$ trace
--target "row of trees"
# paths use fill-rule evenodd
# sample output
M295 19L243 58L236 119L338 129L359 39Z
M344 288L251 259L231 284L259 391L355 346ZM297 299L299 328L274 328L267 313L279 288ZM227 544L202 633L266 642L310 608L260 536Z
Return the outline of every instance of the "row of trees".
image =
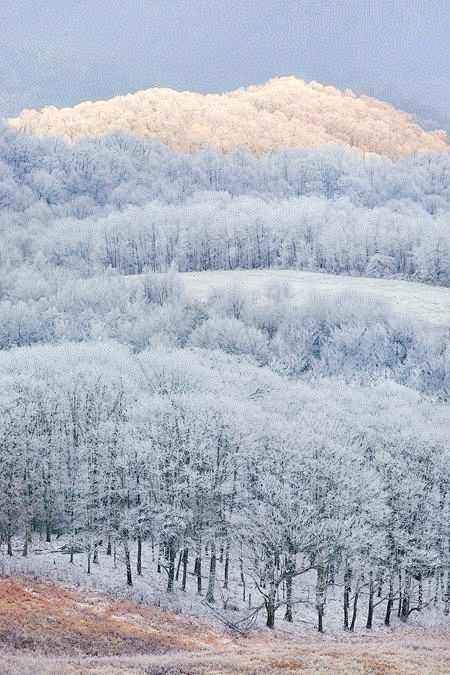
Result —
M201 594L211 606L224 598L222 612L228 621L247 623L262 613L272 629L278 616L292 622L308 608L316 611L318 630L339 620L346 629L354 629L359 611L364 613L364 624L371 629L375 617L389 625L396 612L403 620L433 604L448 616L450 596L450 470L447 439L448 408L422 400L408 388L387 383L368 389L316 379L313 386L290 382L268 370L222 352L153 350L134 355L116 343L65 344L55 347L41 346L11 350L0 355L0 527L4 554L29 556L38 538L59 539L71 561L83 561L87 573L115 550L123 564L123 584L133 585L136 574L151 582L153 566L167 577L167 590ZM231 593L240 598L234 609L226 602ZM329 602L331 592L338 602Z
M109 268L125 274L167 270L172 264L181 271L192 270L273 267L319 270L337 274L415 278L428 283L448 285L450 278L448 229L446 222L449 199L448 155L423 156L393 163L377 158L365 159L341 147L306 150L280 150L260 159L242 151L228 156L209 151L187 156L174 155L160 145L119 132L81 140L75 144L3 130L0 134L0 262L16 264L33 261L40 255L57 265L75 268L87 275Z

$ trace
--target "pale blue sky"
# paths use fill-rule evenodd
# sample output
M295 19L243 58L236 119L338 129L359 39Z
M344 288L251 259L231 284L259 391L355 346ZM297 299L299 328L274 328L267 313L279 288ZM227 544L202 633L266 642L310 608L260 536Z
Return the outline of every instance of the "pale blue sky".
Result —
M423 119L432 119L450 127L450 0L222 0L0 0L2 30L0 34L0 113L11 115L26 107L41 107L46 104L71 105L82 100L104 98L154 86L165 86L202 92L218 92L265 80L278 75L295 75L377 96L418 114Z

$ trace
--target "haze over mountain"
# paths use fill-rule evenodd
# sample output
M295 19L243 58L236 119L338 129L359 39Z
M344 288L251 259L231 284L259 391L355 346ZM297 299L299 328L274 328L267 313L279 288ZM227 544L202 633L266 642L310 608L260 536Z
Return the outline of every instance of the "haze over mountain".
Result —
M9 119L9 124L15 128L44 134L56 134L72 140L78 137L120 128L161 141L177 152L195 152L207 146L227 153L244 147L259 155L279 147L312 147L341 142L361 151L376 153L393 159L425 152L447 152L449 148L445 131L426 131L416 124L410 114L397 110L389 104L367 96L358 96L350 90L341 90L312 81L308 82L292 77L281 77L262 84L222 94L201 94L164 88L154 88L104 101L87 101L73 107L59 109L50 105L40 111L24 110L18 117Z

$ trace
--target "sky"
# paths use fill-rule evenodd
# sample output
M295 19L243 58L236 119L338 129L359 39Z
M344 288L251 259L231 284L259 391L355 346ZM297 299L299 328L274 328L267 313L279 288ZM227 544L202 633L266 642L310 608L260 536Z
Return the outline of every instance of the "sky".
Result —
M293 75L375 96L416 114L422 120L450 129L450 0L0 0L0 115L16 115L25 107L40 108L46 105L70 106L84 100L97 100L156 86L207 93L227 91L278 76Z

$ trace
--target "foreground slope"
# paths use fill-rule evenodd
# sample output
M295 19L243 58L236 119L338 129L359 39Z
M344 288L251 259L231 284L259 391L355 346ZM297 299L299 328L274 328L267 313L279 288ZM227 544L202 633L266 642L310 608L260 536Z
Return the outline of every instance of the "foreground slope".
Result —
M0 578L0 673L169 673L173 674L230 673L404 673L444 673L450 670L449 632L444 630L431 632L423 629L400 629L372 635L328 637L306 634L294 638L282 634L270 635L263 631L237 637L197 621L187 620L154 607L125 600L116 600L104 595L73 590L51 583L22 578Z
M332 143L341 142L361 150L396 158L421 152L445 152L449 149L444 131L427 132L414 123L412 116L374 98L356 95L351 91L300 80L294 77L282 77L263 84L222 94L203 95L191 92L179 92L164 88L150 89L104 101L88 101L71 108L58 109L50 105L41 111L24 110L19 117L8 120L13 127L46 134L58 134L70 139L115 128L121 128L162 141L175 151L191 152L208 146L227 153L243 146L260 155L280 146L299 147L321 146Z

